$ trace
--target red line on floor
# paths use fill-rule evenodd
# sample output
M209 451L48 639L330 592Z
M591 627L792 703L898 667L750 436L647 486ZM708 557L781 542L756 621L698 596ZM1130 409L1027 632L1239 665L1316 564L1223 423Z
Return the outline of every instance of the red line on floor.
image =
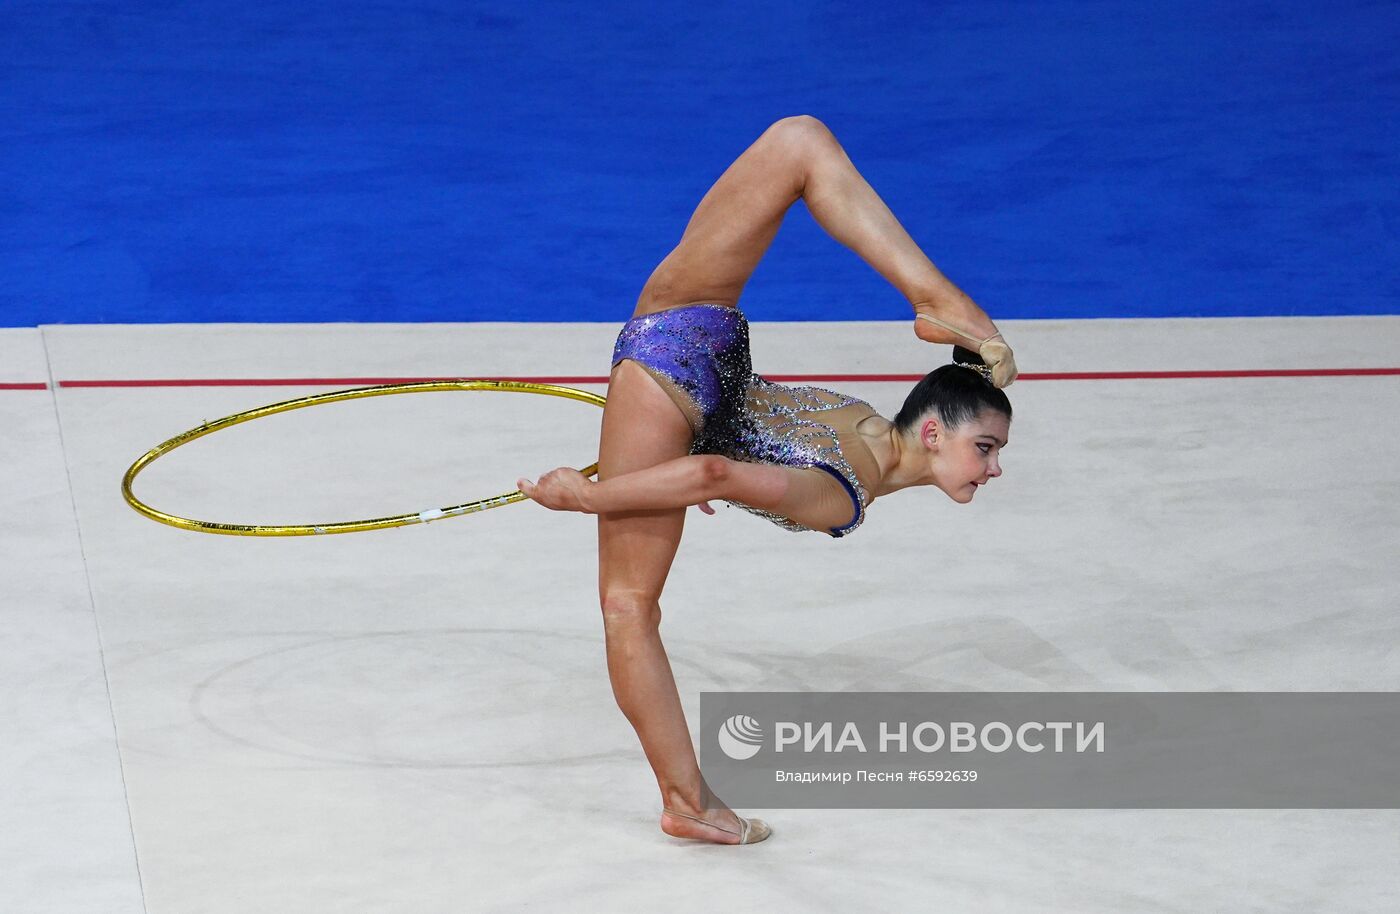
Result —
M46 383L38 382L0 382L0 390L46 390L48 386Z
M1382 368L1247 369L1148 371L1106 371L1022 373L1017 381L1133 380L1220 378L1260 378L1400 375L1400 367ZM228 387L299 386L369 386L426 382L446 379L442 377L342 377L332 378L154 379L106 380L64 380L57 383L64 388ZM763 374L763 378L782 383L854 382L916 382L924 376L919 374L830 374ZM492 376L496 380L565 384L606 384L607 375L588 376ZM0 389L46 389L44 384L27 385L0 385Z

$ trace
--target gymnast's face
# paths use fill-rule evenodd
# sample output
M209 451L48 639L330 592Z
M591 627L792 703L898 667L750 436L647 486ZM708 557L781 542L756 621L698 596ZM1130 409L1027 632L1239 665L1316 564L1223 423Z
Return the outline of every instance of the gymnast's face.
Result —
M925 417L920 427L920 438L927 451L933 484L942 490L955 502L965 504L971 501L979 488L1002 473L999 461L1000 450L1007 445L1009 432L1009 417L995 410L984 410L975 418L951 429L945 426L934 416Z

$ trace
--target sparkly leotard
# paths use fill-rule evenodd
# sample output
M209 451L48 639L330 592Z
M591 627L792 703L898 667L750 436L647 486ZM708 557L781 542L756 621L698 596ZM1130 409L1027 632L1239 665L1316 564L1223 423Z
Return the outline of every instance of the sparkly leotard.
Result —
M738 309L709 303L674 308L635 318L623 326L615 345L611 364L630 358L649 372L681 407L696 434L690 454L715 454L742 461L824 470L839 481L851 499L854 514L850 523L824 531L835 537L845 536L862 524L868 496L843 453L837 431L812 416L865 401L814 386L790 387L765 380L752 372L747 321ZM813 529L780 515L731 500L735 506L765 518L787 530L797 532Z

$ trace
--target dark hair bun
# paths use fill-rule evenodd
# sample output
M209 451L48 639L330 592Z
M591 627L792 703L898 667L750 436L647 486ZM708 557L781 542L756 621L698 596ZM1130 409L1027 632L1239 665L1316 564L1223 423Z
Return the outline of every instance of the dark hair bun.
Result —
M910 431L918 421L932 409L949 428L956 428L988 409L1001 413L1009 419L1012 415L1011 405L1005 393L983 375L984 363L978 354L962 347L954 346L954 361L958 364L946 364L936 368L917 383L906 398L905 403L893 420L900 434ZM976 365L978 370L968 370Z
M953 362L958 364L985 365L984 361L979 354L956 344L953 349Z

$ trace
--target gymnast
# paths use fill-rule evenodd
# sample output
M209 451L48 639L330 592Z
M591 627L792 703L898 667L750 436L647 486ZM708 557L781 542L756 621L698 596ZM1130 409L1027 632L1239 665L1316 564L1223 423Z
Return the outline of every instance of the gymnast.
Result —
M831 131L812 116L795 116L776 121L727 169L699 203L677 247L654 269L616 343L602 422L597 483L567 467L517 482L523 493L546 508L598 514L599 586L610 680L617 703L636 731L661 790L663 833L723 844L756 844L772 832L762 820L739 817L714 796L702 776L660 633L660 596L681 537L687 507L713 514L709 500L724 500L793 531L820 531L839 538L857 529L874 499L911 486L934 485L959 504L971 501L977 488L1001 473L997 454L1006 446L1012 407L1001 389L1017 376L1012 353L986 313L939 272L853 165ZM752 373L747 325L737 300L791 205L800 197L824 230L864 259L908 299L915 313L914 332L924 342L953 345L958 364L944 364L919 381L892 422L861 400L816 387L785 387Z

